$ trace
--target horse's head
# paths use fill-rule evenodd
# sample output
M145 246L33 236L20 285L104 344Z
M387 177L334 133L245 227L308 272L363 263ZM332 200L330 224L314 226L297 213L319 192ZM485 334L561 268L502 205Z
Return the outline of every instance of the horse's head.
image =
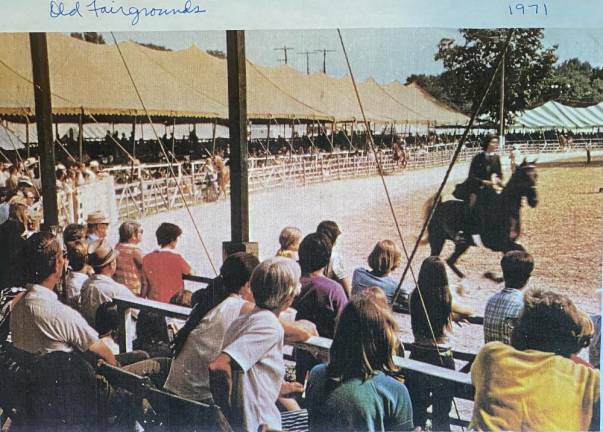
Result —
M532 208L537 206L538 202L537 189L537 182L538 176L536 166L536 160L529 162L524 158L523 162L518 166L509 183L513 184L513 188L521 197L526 196L528 203Z

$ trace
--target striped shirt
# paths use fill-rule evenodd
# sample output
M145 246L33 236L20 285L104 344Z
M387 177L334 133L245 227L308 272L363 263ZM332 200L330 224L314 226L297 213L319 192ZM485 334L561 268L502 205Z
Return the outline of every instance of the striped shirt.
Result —
M511 335L516 322L523 310L524 305L523 294L520 290L513 288L506 287L490 298L487 303L484 316L484 335L485 343L496 341L500 341L506 344L511 344Z

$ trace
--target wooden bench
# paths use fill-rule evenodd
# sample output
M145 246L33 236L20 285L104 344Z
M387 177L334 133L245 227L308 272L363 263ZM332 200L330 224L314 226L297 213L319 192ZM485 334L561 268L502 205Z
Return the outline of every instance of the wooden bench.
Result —
M103 375L112 386L124 389L133 394L133 402L136 418L142 421L144 417L143 408L143 398L150 403L155 415L154 421L169 430L202 430L226 432L231 432L232 430L227 420L218 406L205 404L178 396L155 388L148 378L139 376L124 370L102 362L97 371L99 374Z
M473 400L473 388L471 384L470 377L466 374L426 363L400 357L396 357L396 364L404 371L410 371L414 373L418 373L447 382L453 383L455 387L455 396L465 399ZM168 304L151 300L138 298L134 299L117 297L112 300L117 304L120 315L121 328L119 345L122 352L128 351L126 343L128 336L125 323L129 314L129 308L159 312L167 317L186 319L191 310L190 308ZM332 340L320 337L312 337L308 341L294 345L298 348L309 352L320 358L327 359Z

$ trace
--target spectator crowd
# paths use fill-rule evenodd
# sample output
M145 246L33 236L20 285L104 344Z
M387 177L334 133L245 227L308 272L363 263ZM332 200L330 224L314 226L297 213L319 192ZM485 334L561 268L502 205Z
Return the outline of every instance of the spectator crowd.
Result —
M310 430L449 430L455 386L416 371L401 371L395 356L406 356L391 304L399 285L390 275L401 264L401 251L392 240L378 240L368 255L367 266L348 271L344 264L338 223L328 220L320 222L315 231L304 236L299 228L288 226L281 231L275 256L262 261L247 252L236 252L225 259L216 278L193 294L185 290L184 279L193 269L177 248L183 231L173 223L163 222L156 231L157 248L146 254L138 247L145 234L142 224L130 220L119 225L119 242L111 246L107 237L110 221L101 211L88 214L86 225L69 224L60 238L44 231L23 235L23 229L34 231L23 217L24 202L10 202L10 218L0 225L0 237L13 232L11 247L2 249L2 288L21 287L21 291L6 307L13 348L32 357L62 356L51 373L89 371L98 403L104 405L91 427L118 422L129 415L122 400L129 397L113 388L93 371L98 359L137 375L148 376L157 387L186 399L220 407L236 431L280 430L308 422ZM536 260L525 251L506 252L501 263L505 286L488 300L484 316L484 343L472 362L460 372L469 372L476 392L470 427L475 430L585 430L598 428L600 372L599 361L600 316L591 318L563 294L528 287ZM398 300L409 312L413 342L407 346L409 359L448 369L458 368L449 338L454 322L461 322L475 313L452 295L444 261L436 256L423 260L413 292L399 291ZM156 312L134 311L126 325L135 330L134 351L119 353L120 330L116 299L144 299L192 307L186 322L171 321ZM295 371L284 360L284 345L304 342L315 336L332 339L328 360L316 352L294 349ZM591 345L589 362L580 352ZM66 400L74 405L87 398Z

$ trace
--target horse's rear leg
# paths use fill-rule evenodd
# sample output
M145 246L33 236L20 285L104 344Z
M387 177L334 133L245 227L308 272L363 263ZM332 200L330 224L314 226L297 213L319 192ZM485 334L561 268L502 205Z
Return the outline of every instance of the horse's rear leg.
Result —
M431 256L439 256L443 249L445 241L445 237L438 232L434 230L434 231L429 233L429 242L431 250Z
M455 249L453 253L446 261L448 265L451 269L458 277L463 278L466 276L460 271L456 265L456 263L460 256L465 253L470 246L467 242L457 242L455 245Z

